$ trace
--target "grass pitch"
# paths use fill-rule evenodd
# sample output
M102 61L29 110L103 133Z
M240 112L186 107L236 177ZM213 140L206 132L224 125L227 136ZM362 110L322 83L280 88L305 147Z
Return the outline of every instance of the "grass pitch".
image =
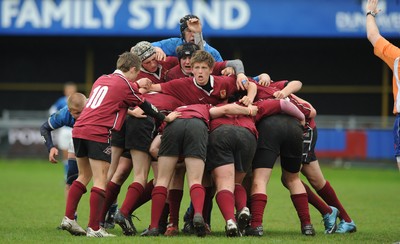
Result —
M0 243L133 243L137 242L148 243L230 243L297 243L302 242L321 243L392 243L400 241L400 175L398 171L393 169L371 169L353 168L349 169L322 167L325 176L331 183L345 208L356 224L358 229L357 233L340 235L324 235L322 219L317 210L310 206L310 210L312 221L317 233L316 237L306 237L301 235L299 221L286 189L280 184L280 167L275 168L268 187L268 202L264 219L264 236L260 238L253 237L229 238L224 236L224 221L215 201L212 216L212 236L201 238L181 234L176 237L124 237L118 225L110 232L118 236L114 238L95 239L71 236L68 232L57 230L63 216L65 207L63 175L63 168L61 164L53 165L44 160L0 160ZM150 224L150 202L133 213L139 217L140 221L133 219L139 233ZM78 211L78 223L83 227L87 226L89 211L89 193L85 193L81 200ZM128 184L133 180L131 176L123 186L118 199L120 205L125 197ZM186 187L180 213L181 219L189 202L189 198Z

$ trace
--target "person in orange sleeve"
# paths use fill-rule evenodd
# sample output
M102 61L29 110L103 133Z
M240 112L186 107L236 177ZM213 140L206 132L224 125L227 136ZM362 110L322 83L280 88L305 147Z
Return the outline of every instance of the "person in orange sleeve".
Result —
M394 139L395 155L397 164L400 171L400 133L399 129L400 125L400 117L399 113L400 109L400 105L398 100L399 94L400 78L400 68L399 70L400 62L400 49L381 36L375 19L376 15L381 11L377 8L378 0L368 0L366 7L366 30L368 39L374 47L374 54L384 61L391 69L393 73L392 85L393 87L394 105L393 112L396 116L393 131Z

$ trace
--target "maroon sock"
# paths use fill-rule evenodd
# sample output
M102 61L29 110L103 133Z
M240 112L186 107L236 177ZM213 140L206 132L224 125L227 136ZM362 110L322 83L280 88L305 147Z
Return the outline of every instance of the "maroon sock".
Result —
M251 215L251 227L255 228L256 227L262 225L263 218L264 212L267 202L267 195L265 194L257 193L259 194L255 194L251 195L251 205L250 209Z
M100 220L101 222L105 222L105 217L110 207L115 201L117 198L120 191L121 185L115 184L114 182L110 181L107 185L106 190L105 201Z
M329 214L332 213L332 209L323 201L322 201L320 197L319 197L311 190L309 186L302 181L302 183L304 186L306 190L308 197L308 202L316 208L321 214L323 217L325 214Z
M140 183L134 182L128 187L128 189L125 200L124 201L120 209L120 212L126 217L131 215L133 211L133 208L136 203L142 194L144 190L143 186Z
M205 187L205 196L203 210L203 217L205 222L209 224L210 222L210 215L212 208L212 201L214 196L214 190L212 186L208 187Z
M236 221L234 213L235 198L233 193L227 190L221 190L223 191L219 191L216 195L216 201L225 220L226 221L230 219L232 219Z
M236 211L240 211L241 210L245 207L246 207L247 197L247 193L244 187L240 184L235 184L234 194L235 198L235 203Z
M151 195L154 188L154 186L153 179L149 181L144 188L144 190L140 197L137 201L132 210L131 213L135 211L138 208L144 204L151 200Z
M194 210L195 215L197 213L198 213L202 214L203 208L204 207L205 191L204 187L200 184L193 184L190 189L190 195Z
M86 187L80 182L76 180L71 184L68 194L66 206L65 216L72 220L75 219L75 213L77 209L78 204L83 194L87 192Z
M302 226L309 224L311 224L310 216L309 211L308 202L308 198L306 193L301 193L303 194L297 194L291 195L291 199L296 210Z
M167 188L162 186L155 186L152 192L151 218L151 221L150 228L158 228L159 221L167 198Z
M342 205L337 196L334 190L328 181L326 181L326 183L324 187L318 191L317 192L318 194L328 205L336 207L339 211L339 217L340 219L344 219L346 222L350 222L352 221L351 219Z
M170 214L169 221L170 225L171 223L175 226L178 226L179 222L179 217L180 205L182 200L183 194L183 190L176 189L172 189L168 191L169 209Z
M100 226L99 227L100 222L100 218L101 212L104 206L105 194L105 190L96 187L92 187L90 197L90 213L88 227L90 227L95 231L99 230Z

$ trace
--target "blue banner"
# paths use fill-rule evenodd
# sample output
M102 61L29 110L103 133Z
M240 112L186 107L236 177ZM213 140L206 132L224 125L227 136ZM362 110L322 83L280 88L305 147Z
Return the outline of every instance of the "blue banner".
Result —
M206 0L55 0L0 0L0 35L25 35L98 36L177 36L179 32L179 19L189 13L199 16L203 25L203 33L207 37L365 37L365 0ZM382 34L387 37L400 38L400 3L396 0L380 0L380 12L377 17L377 22Z

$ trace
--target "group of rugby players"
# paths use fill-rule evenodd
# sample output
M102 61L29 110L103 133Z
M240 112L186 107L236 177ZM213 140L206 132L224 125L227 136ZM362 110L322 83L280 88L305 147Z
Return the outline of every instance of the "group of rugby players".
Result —
M204 236L211 233L210 220L213 196L226 222L225 231L228 237L245 236L263 236L262 222L267 201L266 189L275 161L280 157L283 185L288 189L301 224L301 233L308 236L316 235L310 219L308 203L316 207L322 215L326 234L356 232L356 226L343 207L329 183L324 178L314 152L317 135L315 121L316 111L308 102L292 94L301 89L302 83L296 80L272 81L266 73L253 77L246 76L242 62L238 60L223 61L219 53L202 39L200 19L193 15L185 15L180 21L181 38L172 38L153 43L142 41L133 46L130 51L120 55L116 65L117 69L113 74L101 76L94 84L85 106L80 106L81 113L73 116L73 142L78 168L78 178L71 184L61 228L75 235L85 235L95 237L112 237L106 229L113 226L113 220L121 227L125 236L138 234L130 216L139 207L151 199L151 212L150 225L140 236L174 236L179 234L179 214L185 175L188 183L191 204L185 215L184 232ZM87 191L86 187L93 177L90 199L90 214L88 227L85 231L75 220L75 214L81 196ZM122 185L128 177L132 169L134 176L122 204L116 213L112 212ZM300 171L305 175L317 194L300 180ZM49 151L53 147L49 133L43 133ZM51 117L48 122L48 131L59 127L51 125ZM151 167L155 178L147 180Z

